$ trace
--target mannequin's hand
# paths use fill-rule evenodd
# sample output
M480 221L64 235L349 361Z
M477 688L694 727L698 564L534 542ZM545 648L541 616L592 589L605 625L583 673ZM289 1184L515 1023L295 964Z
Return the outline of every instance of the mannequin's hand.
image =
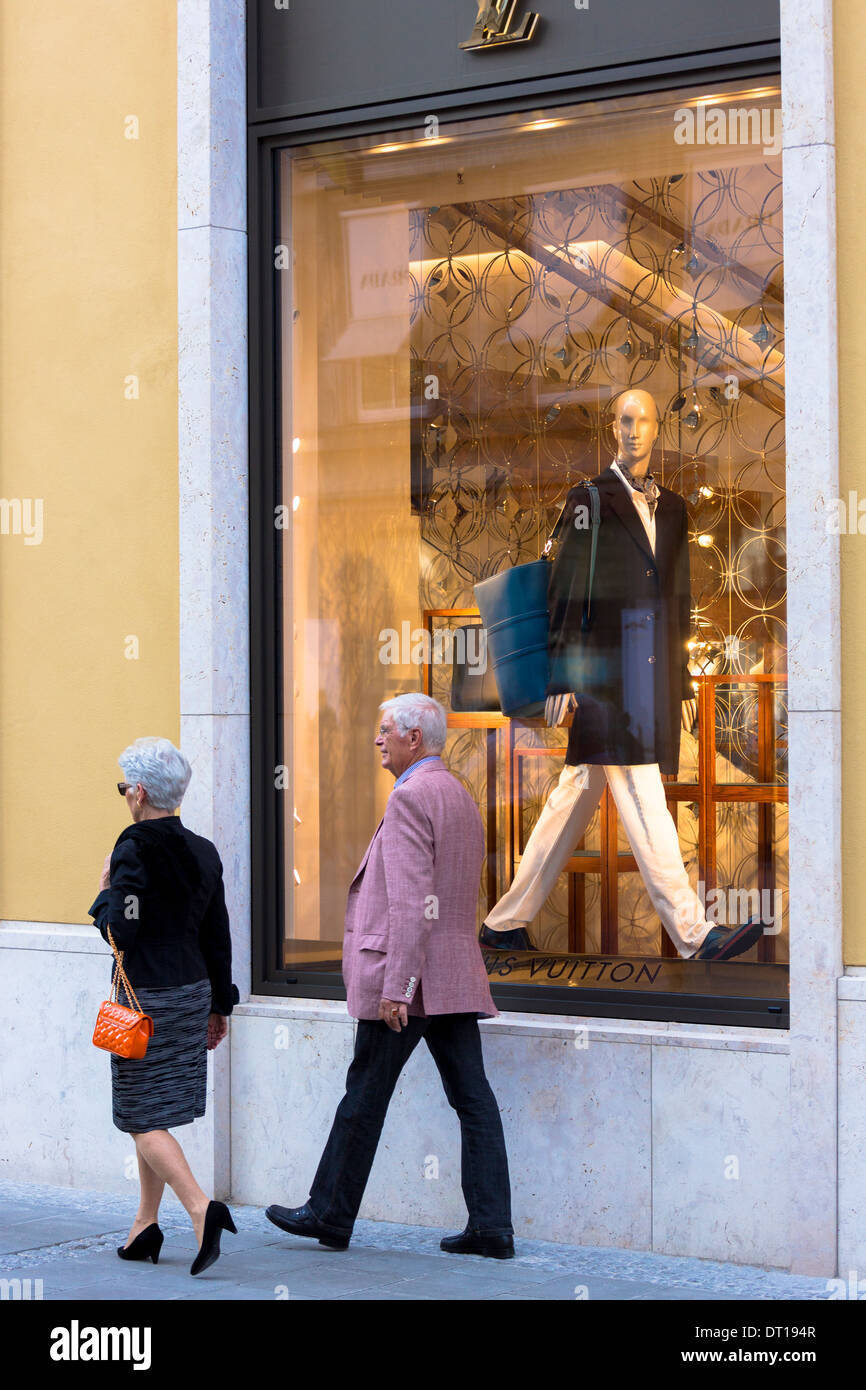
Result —
M559 727L563 725L568 715L574 712L576 708L576 700L574 694L546 696L545 705L545 721L548 727Z
M692 732L697 723L698 715L698 699L693 697L682 701L682 726L688 732Z

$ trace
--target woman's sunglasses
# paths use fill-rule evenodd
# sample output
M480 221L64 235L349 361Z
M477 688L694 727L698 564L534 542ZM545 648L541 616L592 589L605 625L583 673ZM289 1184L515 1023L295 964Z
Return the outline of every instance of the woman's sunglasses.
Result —
M124 797L128 790L134 789L134 784L129 784L125 782L118 782L116 785L119 793Z

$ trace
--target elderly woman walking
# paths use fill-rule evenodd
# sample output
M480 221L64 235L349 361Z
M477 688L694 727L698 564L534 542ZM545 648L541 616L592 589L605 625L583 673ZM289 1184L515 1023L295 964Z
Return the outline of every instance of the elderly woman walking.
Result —
M165 738L139 738L119 756L125 780L117 784L134 822L122 831L103 868L99 893L89 911L106 942L111 934L142 1011L153 1019L154 1031L143 1059L111 1056L113 1120L117 1128L132 1135L136 1146L140 1180L139 1208L125 1245L117 1250L121 1259L157 1261L163 1240L157 1217L166 1182L171 1186L191 1218L199 1248L189 1272L197 1275L219 1258L222 1230L236 1231L229 1209L221 1202L209 1200L192 1173L179 1143L168 1131L205 1115L208 1049L214 1049L228 1032L227 1018L239 996L231 980L231 944L219 853L211 842L189 831L175 814L192 776L187 758Z

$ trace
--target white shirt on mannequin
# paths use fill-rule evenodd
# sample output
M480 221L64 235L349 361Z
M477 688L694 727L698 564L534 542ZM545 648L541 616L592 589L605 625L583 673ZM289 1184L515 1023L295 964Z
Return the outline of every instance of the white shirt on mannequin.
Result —
M640 491L633 488L619 467L615 459L612 467L626 489L638 513L648 537L653 554L655 554L656 538L656 530L655 515L651 517L648 503L644 494Z

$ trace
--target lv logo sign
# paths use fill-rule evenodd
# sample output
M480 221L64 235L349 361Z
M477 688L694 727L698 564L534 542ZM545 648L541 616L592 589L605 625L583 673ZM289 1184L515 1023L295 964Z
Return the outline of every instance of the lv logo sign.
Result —
M512 30L512 25L519 0L479 0L476 19L470 37L459 44L460 49L468 51L480 51L512 44L528 42L533 38L539 18L538 13L528 12L516 29Z

